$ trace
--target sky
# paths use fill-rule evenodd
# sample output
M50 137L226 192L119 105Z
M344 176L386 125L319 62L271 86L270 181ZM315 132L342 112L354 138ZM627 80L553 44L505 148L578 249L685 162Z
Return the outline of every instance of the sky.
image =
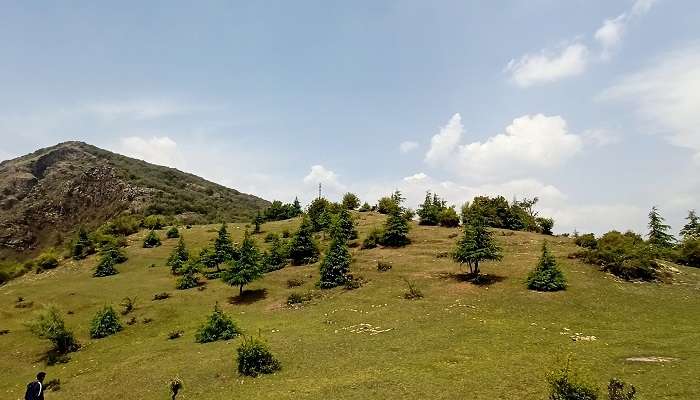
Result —
M68 140L81 140L112 151L191 172L218 183L268 199L311 201L322 182L325 196L335 201L348 190L370 203L398 188L407 196L407 206L416 207L429 189L458 206L478 195L504 195L507 199L538 196L540 214L555 218L555 232L603 232L613 229L645 232L648 210L656 204L676 232L690 208L700 210L700 2L689 0L609 0L369 1L161 2L93 2L1 1L0 27L0 161Z

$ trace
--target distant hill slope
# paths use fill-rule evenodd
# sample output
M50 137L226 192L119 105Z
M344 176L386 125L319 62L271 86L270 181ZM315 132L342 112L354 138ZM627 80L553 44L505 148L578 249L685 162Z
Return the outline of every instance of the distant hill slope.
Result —
M269 204L266 200L225 187L176 169L156 165L110 152L82 142L65 142L18 158L0 163L0 255L32 249L54 242L64 235L74 231L78 225L94 227L121 213L180 215L199 222L242 221L251 219L258 210Z

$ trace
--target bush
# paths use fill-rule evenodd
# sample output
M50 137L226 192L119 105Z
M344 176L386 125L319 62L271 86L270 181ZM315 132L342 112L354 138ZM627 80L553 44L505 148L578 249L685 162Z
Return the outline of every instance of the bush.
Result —
M72 332L65 327L65 324L57 308L51 306L39 315L36 320L32 322L28 325L31 332L40 338L49 340L53 346L52 351L58 354L64 354L78 350L79 345L75 339Z
M688 238L682 241L677 250L676 260L678 263L692 267L700 267L700 238L696 238Z
M554 257L549 251L545 242L542 248L542 254L537 267L527 276L527 285L528 289L539 291L557 291L566 289L567 284L563 274L557 265Z
M108 234L115 235L127 236L132 234L138 232L141 223L140 219L135 216L131 215L124 215L117 217L103 225L101 229L104 232Z
M173 340L181 337L184 333L184 331L182 330L173 330L168 333L168 338L169 340Z
M566 368L548 373L547 380L550 387L550 400L596 400L598 397L598 392L596 388L583 382L577 382L572 379L568 365Z
M275 235L271 246L269 250L264 253L262 263L263 261L263 268L265 272L269 272L283 268L287 264L288 254L288 250L286 245L279 237Z
M162 215L149 215L143 219L142 225L146 228L152 230L159 230L163 228L163 227L167 225L167 218Z
M358 211L361 212L366 212L371 211L371 205L370 207L369 203L365 202L359 209Z
M121 315L127 315L136 309L136 297L125 297L120 304L122 307Z
M58 267L58 261L56 255L51 252L45 252L40 255L35 261L36 265L40 268L44 270L52 269Z
M378 228L374 228L374 229L370 231L363 241L360 249L367 249L376 248L381 241L382 235L382 230Z
M348 210L354 210L358 208L360 204L360 200L359 199L355 194L348 192L343 196L342 203L343 207Z
M181 236L177 227L173 226L166 232L166 237L169 238L178 238Z
M86 258L87 256L95 253L95 249L94 245L92 241L89 237L87 232L81 227L78 232L78 236L72 247L71 251L71 255L74 259L78 260Z
M107 253L101 257L93 273L93 277L104 277L119 274L115 267L115 261L109 253Z
M597 241L593 233L589 233L587 234L581 235L576 237L574 241L576 245L582 247L590 249L596 249L597 247Z
M423 298L423 295L420 289L415 286L415 284L414 284L407 279L404 278L405 283L406 281L407 286L407 290L404 294L404 298L410 300L414 300L418 299Z
M609 400L635 400L636 391L635 387L630 385L629 389L626 388L626 383L613 377L610 381L608 385L608 396Z
M551 218L545 218L539 217L535 219L540 233L548 235L552 235L553 233L554 220Z
M265 234L264 241L266 243L273 243L274 241L279 240L279 235L271 232L266 235Z
M597 240L597 245L595 249L588 249L574 255L578 258L582 258L585 262L601 266L601 269L627 280L656 280L658 264L653 260L658 256L657 249L647 245L639 235L630 231L623 234L617 231L610 231Z
M115 264L119 264L124 262L128 260L126 254L121 248L114 244L108 244L102 248L100 252L102 256L108 255L114 260Z
M287 287L290 288L302 286L304 284L304 280L299 278L292 278L287 280Z
M388 271L392 269L392 264L387 262L379 261L377 261L377 270L380 272L384 272Z
M182 276L178 277L176 283L176 289L180 290L184 290L194 288L199 286L198 267L196 263L192 261L187 261L180 271Z
M250 338L244 340L237 350L238 356L238 374L255 377L261 374L269 374L281 370L281 364L272 354L265 343L254 338Z
M103 338L114 334L122 330L122 326L120 322L117 314L111 306L104 306L103 310L98 311L94 318L92 319L90 327L90 334L91 338Z
M223 312L219 307L217 302L212 313L207 320L198 330L195 336L196 343L206 343L221 340L226 340L233 339L241 333L239 329L230 317Z
M162 292L154 295L153 300L162 300L167 299L172 296L168 293L166 292Z
M457 213L453 207L449 207L442 210L439 215L439 224L444 227L459 227L460 219Z
M160 239L154 230L151 230L146 236L143 243L143 247L146 248L152 248L157 247L161 245L161 241Z

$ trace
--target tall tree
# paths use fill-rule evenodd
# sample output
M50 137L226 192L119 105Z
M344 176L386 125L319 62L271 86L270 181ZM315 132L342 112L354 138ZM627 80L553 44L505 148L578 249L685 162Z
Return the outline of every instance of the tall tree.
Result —
M307 212L308 216L310 220L312 229L315 233L323 230L329 226L330 220L327 210L330 204L325 198L320 197L313 200L308 207Z
M318 260L319 251L313 238L313 232L309 218L305 215L298 229L293 236L289 246L289 257L292 261L292 265L302 265L314 263Z
M239 286L239 294L242 295L244 285L248 284L253 281L261 277L263 272L262 270L261 255L250 234L246 231L240 247L238 259L229 262L229 268L222 274L222 280L232 286Z
M502 250L495 242L491 233L482 225L484 224L468 224L464 225L463 236L458 242L452 256L453 260L461 264L468 264L471 273L477 274L480 272L479 267L479 263L485 261L500 261L502 258Z
M217 238L215 239L214 248L214 255L217 263L221 264L235 259L237 255L236 249L234 247L229 235L226 224L223 222L218 232Z
M355 228L352 216L348 210L343 208L336 214L333 217L330 232L331 230L331 236L333 237L339 234L344 236L345 240L355 240L358 236L357 230Z
M667 248L672 246L675 240L673 236L668 233L670 226L664 223L665 220L660 215L656 206L653 206L649 214L649 218L648 229L649 227L648 239L649 243L654 246L663 248Z
M348 192L343 196L342 203L343 207L349 210L353 210L357 209L360 205L360 201L357 195L353 194L355 193Z
M300 203L297 197L295 197L295 199L293 203L293 209L294 217L302 214L303 211Z
M168 259L167 264L171 269L171 273L178 274L183 266L185 262L189 261L189 254L183 237L180 236L178 243L171 254Z
M387 219L384 226L384 231L381 238L381 243L383 246L394 247L400 247L410 244L410 239L408 238L409 226L408 221L401 215L399 210L396 210L388 215Z
M336 226L332 231L333 235L331 243L320 265L320 277L319 286L322 288L330 288L345 284L349 279L349 268L351 261L351 256L347 244L347 239L346 234L340 226ZM333 225L337 225L341 222L337 219Z
M695 210L690 210L686 219L688 221L681 230L680 233L684 240L685 239L700 238L700 219L696 214Z
M539 291L553 291L564 290L566 287L566 281L562 272L557 265L556 260L549 250L545 241L542 247L542 254L538 264L534 270L529 274L526 282L529 289Z

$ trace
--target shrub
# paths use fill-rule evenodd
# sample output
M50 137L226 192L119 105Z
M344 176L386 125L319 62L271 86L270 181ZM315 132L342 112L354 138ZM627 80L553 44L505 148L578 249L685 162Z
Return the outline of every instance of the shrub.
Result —
M118 217L117 217L103 225L101 230L108 234L115 235L127 236L137 232L141 223L140 219L135 216L131 215L123 215Z
M78 350L79 345L75 339L72 332L65 327L64 321L57 308L51 306L39 315L36 320L32 322L28 325L31 332L40 338L49 340L53 346L52 351L58 354L64 354Z
M609 400L635 400L636 391L635 387L630 385L628 390L626 387L626 383L613 377L610 381L608 385L608 396Z
M366 282L364 278L360 276L356 277L350 277L346 281L343 287L347 290L353 290L358 289L363 286Z
M122 307L121 315L127 315L136 309L136 297L125 297L120 304Z
M582 247L590 249L594 249L597 248L597 241L593 233L589 233L587 234L581 235L576 237L574 241L576 245Z
M360 207L358 211L361 212L366 212L371 211L371 205L370 207L369 203L365 202L366 203L363 203L361 207Z
M100 252L103 257L109 255L113 259L115 264L119 264L124 262L128 260L126 254L121 248L114 244L108 244L102 248Z
M287 263L288 254L288 250L285 244L279 237L275 236L275 237L270 248L263 256L263 265L265 272L269 272L283 268Z
M392 268L392 264L387 262L379 261L377 261L377 270L381 272L385 272L391 270Z
M378 228L374 228L374 229L370 231L363 241L360 249L367 249L376 248L381 241L382 235L382 230Z
M143 243L143 247L146 248L152 248L157 247L161 245L161 241L160 239L154 230L151 230L146 236Z
M272 354L265 343L257 339L251 337L244 340L237 349L238 357L238 374L255 377L261 374L269 374L281 370L281 364Z
M529 289L539 291L557 291L566 289L567 284L563 274L557 265L554 257L549 251L545 242L542 248L542 255L536 268L528 275L526 283Z
M648 246L638 234L629 231L624 234L617 231L610 231L597 240L597 247L593 249L588 249L575 255L588 263L601 266L601 269L627 280L654 280L657 275L657 263L653 260L657 257L656 247Z
M114 334L122 330L122 326L120 322L117 314L111 306L104 306L103 310L98 311L94 318L92 319L90 327L90 334L91 338L103 338Z
M302 286L305 283L303 279L297 278L292 278L287 280L287 287L290 288Z
M545 218L539 217L535 219L538 227L538 230L543 234L550 235L554 234L552 230L554 225L554 220L551 218Z
M282 232L282 238L288 238L290 237L290 233L288 229L284 229Z
M418 299L423 298L423 295L420 289L416 287L414 283L410 282L408 279L404 278L405 283L406 282L407 286L407 290L404 294L404 298L410 300L414 300Z
M550 387L550 400L596 400L598 397L598 393L595 387L582 382L576 382L570 374L570 370L567 364L566 368L548 373L547 380Z
M71 254L72 258L78 260L86 258L87 256L95 253L95 249L94 245L92 241L89 237L87 231L81 227L78 232L78 236L72 247Z
M381 239L381 245L389 247L401 247L409 244L410 240L408 237L409 226L408 221L403 218L398 214L390 214L386 221Z
M178 238L181 236L177 227L174 226L167 230L166 235L167 238Z
M115 261L109 253L102 255L93 273L93 277L104 277L119 274L115 267Z
M265 234L264 241L266 243L273 243L274 241L279 240L279 235L271 232L266 235Z
M458 227L460 222L460 218L454 208L455 207L449 207L444 209L440 212L439 219L439 225L446 227Z
M169 381L168 386L171 396L171 400L176 400L176 397L183 387L184 386L182 381L179 377L175 377Z
M678 263L693 267L700 267L700 238L690 237L681 242L678 248L677 255L676 259Z
M168 293L166 292L162 292L154 295L153 300L162 300L167 299L172 296Z
M304 217L299 228L292 238L292 239L289 245L289 258L291 259L292 265L300 265L311 264L317 261L319 256L319 251L313 237L311 223L308 217Z
M226 340L233 339L241 333L239 329L230 317L223 312L219 307L217 302L212 313L207 320L198 330L195 336L196 343L206 343L221 340Z
M146 228L152 230L159 230L163 228L163 227L167 225L167 219L164 215L159 215L153 214L155 215L149 215L143 219L142 225Z
M44 270L52 269L58 267L58 261L55 255L51 252L45 252L40 255L35 261L36 265L40 268Z
M174 330L168 333L168 338L169 340L173 340L181 337L184 333L184 331L182 330Z

